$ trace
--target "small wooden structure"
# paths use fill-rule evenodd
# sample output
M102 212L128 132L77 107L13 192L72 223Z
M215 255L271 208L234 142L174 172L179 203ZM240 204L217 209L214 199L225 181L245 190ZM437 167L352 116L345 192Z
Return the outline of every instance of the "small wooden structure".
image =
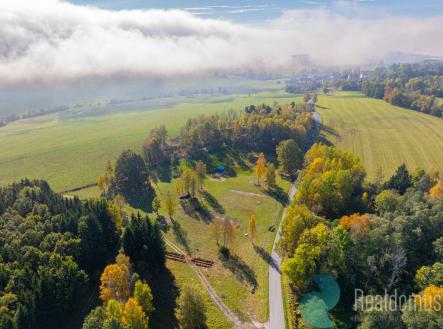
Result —
M208 268L210 268L214 265L214 261L207 260L200 258L196 257L198 258L188 258L188 260L189 260L197 266ZM177 253L173 252L165 252L165 257L170 260L177 261L182 263L186 263L186 257L182 254Z

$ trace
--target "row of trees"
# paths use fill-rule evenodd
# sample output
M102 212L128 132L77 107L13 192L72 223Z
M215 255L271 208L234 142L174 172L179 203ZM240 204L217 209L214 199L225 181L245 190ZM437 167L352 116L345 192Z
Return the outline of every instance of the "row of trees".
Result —
M317 81L292 81L292 80L287 83L285 89L287 93L297 94L301 94L318 90L321 86L321 82Z
M443 65L438 66L416 65L414 67L405 65L400 66L396 65L386 70L379 70L369 79L362 82L361 89L364 94L371 97L382 99L394 105L407 108L440 117L443 117L443 104L440 104L436 97L443 97Z
M441 312L435 310L429 302L439 296L443 297L442 263L443 247L443 184L437 172L429 174L420 169L411 174L405 165L400 166L392 177L385 181L380 176L376 183L363 183L365 173L358 159L351 154L324 145L315 145L306 155L306 167L300 178L299 191L296 198L288 209L282 225L281 247L287 257L282 266L282 270L290 279L294 293L299 295L305 291L314 289L312 279L314 274L329 273L337 277L342 291L341 303L346 309L355 302L362 303L370 299L353 301L355 289L360 289L374 300L376 295L395 292L411 297L407 307L398 306L396 311L372 305L357 310L359 321L348 319L345 323L336 321L336 325L341 328L373 329L378 328L400 328L404 329L439 328L443 320ZM334 206L329 206L332 198ZM357 212L356 205L360 207Z
M143 146L143 157L149 169L176 162L176 159L194 157L211 152L218 152L227 149L245 149L252 151L274 152L279 142L288 139L294 139L302 149L305 145L307 136L313 125L312 115L301 111L294 106L288 105L281 106L276 103L271 106L264 104L247 106L243 115L233 111L220 115L204 116L193 119L189 119L181 130L178 139L167 139L167 134L164 127L153 130Z
M190 119L182 129L180 135L179 141L181 150L186 154L193 156L203 152L215 152L223 150L224 147L231 147L237 149L246 149L250 151L255 151L274 152L275 148L280 141L287 139L295 139L303 146L306 141L306 137L312 126L312 116L308 113L299 113L294 109L288 105L282 107L275 103L270 113L261 111L257 112L246 113L242 115L232 112L222 115L217 115L209 117L201 117L197 119Z

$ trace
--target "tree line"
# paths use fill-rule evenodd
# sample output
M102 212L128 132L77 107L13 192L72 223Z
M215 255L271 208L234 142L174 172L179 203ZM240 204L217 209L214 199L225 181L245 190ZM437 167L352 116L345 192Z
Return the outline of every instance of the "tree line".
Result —
M313 125L312 115L301 110L294 103L282 106L276 103L271 106L264 104L246 106L245 110L242 114L232 111L226 113L209 116L200 116L199 118L189 119L181 129L178 138L168 139L166 129L162 127L152 130L147 140L142 146L144 159L149 169L163 165L174 164L179 158L191 158L208 153L221 152L228 149L267 152L274 152L277 145L283 140L294 139L302 150L306 142L307 137Z
M433 65L427 64L400 64L385 68L378 68L371 77L360 82L362 92L367 96L385 100L391 104L439 117L443 117L443 105L436 97L443 97L443 64L437 64Z

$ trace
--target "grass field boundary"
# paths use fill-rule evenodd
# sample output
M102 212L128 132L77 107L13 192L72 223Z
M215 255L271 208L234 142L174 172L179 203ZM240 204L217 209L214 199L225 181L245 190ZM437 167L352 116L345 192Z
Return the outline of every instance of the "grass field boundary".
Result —
M85 185L71 189L60 192L62 194L70 193L75 192L77 192L84 189L90 188L98 185L96 184L98 183L91 183L86 185Z

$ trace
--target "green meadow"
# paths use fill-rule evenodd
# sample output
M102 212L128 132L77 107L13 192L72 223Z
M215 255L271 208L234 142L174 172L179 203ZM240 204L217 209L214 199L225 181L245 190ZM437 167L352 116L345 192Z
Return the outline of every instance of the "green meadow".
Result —
M200 197L201 203L213 216L221 218L226 217L236 222L236 234L235 241L231 249L231 264L226 264L219 258L218 247L210 229L211 222L186 211L183 207L177 205L177 213L174 217L175 221L167 233L168 238L194 257L199 257L215 261L215 267L204 271L209 281L227 305L242 318L246 320L252 317L261 322L268 321L268 275L269 259L276 230L278 226L283 206L274 198L266 194L264 189L255 185L251 171L239 171L238 176L219 180L208 178L205 185L205 191ZM254 245L247 235L248 231L248 222L251 214L256 215L257 225L257 234ZM160 195L164 195L168 191L175 193L175 181L170 184L159 184ZM289 183L279 179L280 192L285 195L289 187Z
M61 192L96 182L97 178L102 172L108 159L115 160L122 150L130 148L139 151L150 130L163 124L171 136L176 136L187 119L202 115L208 115L231 110L243 110L244 106L264 102L271 103L275 101L285 103L293 101L295 97L277 91L252 95L206 96L189 98L185 97L159 99L120 105L110 105L75 109L68 111L14 122L0 129L0 184L12 182L25 177L46 179L54 190Z
M420 168L427 170L438 169L443 171L443 120L433 116L393 106L383 101L366 97L358 93L337 93L329 96L320 96L317 106L317 110L320 114L324 128L322 134L326 140L339 147L357 154L362 161L368 173L369 178L372 178L380 165L383 169L385 176L391 175L399 165L405 162L411 171Z

